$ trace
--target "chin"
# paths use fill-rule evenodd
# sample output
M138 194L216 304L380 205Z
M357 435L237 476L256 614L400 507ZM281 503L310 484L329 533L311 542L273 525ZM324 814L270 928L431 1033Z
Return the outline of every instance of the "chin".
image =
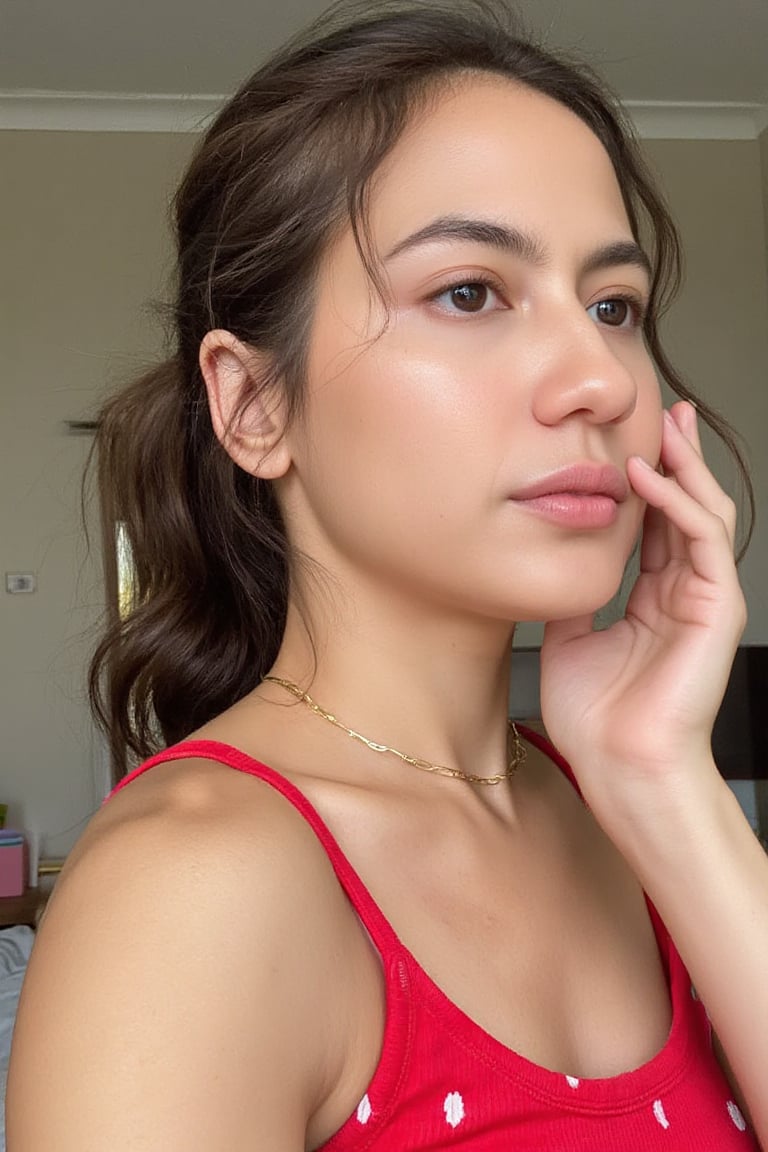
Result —
M516 617L518 622L542 622L568 619L596 613L607 607L622 589L623 568L612 574L604 573L598 578L590 579L590 573L583 572L573 578L565 585L562 579L553 581L546 587L538 586L534 596L517 608Z

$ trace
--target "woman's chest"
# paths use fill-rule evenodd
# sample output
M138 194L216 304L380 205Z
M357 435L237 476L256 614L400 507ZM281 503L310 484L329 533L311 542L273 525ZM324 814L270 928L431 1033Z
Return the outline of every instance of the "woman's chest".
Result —
M380 796L369 806L343 794L317 796L335 836L395 934L439 991L477 1026L512 1051L545 1068L585 1078L611 1077L646 1062L663 1047L672 1022L669 989L643 892L624 860L557 768L545 758L518 788L512 822L482 804L470 807L429 797L424 805L390 806Z
M381 861L376 868L376 900L413 960L408 963L413 1034L410 1056L400 1047L391 1055L391 1038L370 1037L371 1050L350 1075L333 1114L339 1119L352 1113L367 1124L389 1098L390 1086L371 1076L383 1047L382 1066L407 1069L402 1108L410 1115L409 1092L413 1097L422 1136L425 1108L435 1125L434 1143L408 1144L403 1133L386 1130L383 1147L444 1148L462 1132L473 1149L483 1147L479 1134L491 1120L488 1108L502 1109L508 1139L521 1147L554 1146L526 1140L531 1117L542 1109L515 1078L539 1073L547 1089L547 1073L559 1088L614 1077L649 1064L667 1044L672 1016L670 994L645 900L633 877L605 870L606 860L583 861L580 874L553 853L535 869L486 842L482 855L493 867L477 874L462 853L452 853L452 866L432 857L426 842L417 853L393 852L385 872ZM359 1021L369 1018L377 990L357 983L353 1016ZM400 989L390 979L388 1016L391 1024ZM607 879L597 884L593 871L601 865ZM513 1145L490 1142L489 1150Z
M444 862L430 861L429 852L399 859L381 886L380 904L404 945L440 992L478 1026L513 1051L550 1070L586 1078L611 1077L647 1062L663 1047L671 1025L670 997L662 961L642 891L621 860L598 857L578 862L556 854L522 861L520 855L486 843L477 868L465 857L447 869Z

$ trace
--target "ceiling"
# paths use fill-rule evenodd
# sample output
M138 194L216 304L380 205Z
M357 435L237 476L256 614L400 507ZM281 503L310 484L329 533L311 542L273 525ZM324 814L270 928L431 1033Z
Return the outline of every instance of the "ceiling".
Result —
M221 96L230 93L274 46L328 7L322 0L227 0L152 0L151 4L121 0L0 0L0 96L6 99L31 93L134 94L157 96ZM575 50L588 58L628 103L759 105L768 115L768 0L519 0L516 6L528 26L549 44Z

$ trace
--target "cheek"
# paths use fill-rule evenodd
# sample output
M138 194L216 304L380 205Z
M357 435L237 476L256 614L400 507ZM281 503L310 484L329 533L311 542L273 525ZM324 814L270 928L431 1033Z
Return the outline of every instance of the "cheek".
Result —
M484 403L492 400L457 359L423 349L406 340L391 338L388 332L346 371L320 386L312 400L320 438L343 445L344 454L352 461L362 457L370 472L380 469L427 480L431 473L445 480L443 473L459 467L471 467L472 459L487 458L489 434L497 423L483 412Z
M465 367L452 357L440 357L408 339L389 339L389 332L374 345L366 349L340 374L323 373L309 390L298 472L311 518L337 547L369 555L395 549L418 567L428 549L433 564L436 555L455 544L456 535L475 532L479 509L493 496L496 470L493 463L502 451L498 414L492 412L491 397L478 392Z
M646 422L647 450L645 457L655 468L658 464L660 459L663 431L662 414L663 410L660 393L658 394L649 406Z
M663 405L660 385L652 365L646 356L643 363L635 370L635 378L637 382L637 402L633 422L633 439L632 454L639 454L655 468L659 462L662 438L662 421Z

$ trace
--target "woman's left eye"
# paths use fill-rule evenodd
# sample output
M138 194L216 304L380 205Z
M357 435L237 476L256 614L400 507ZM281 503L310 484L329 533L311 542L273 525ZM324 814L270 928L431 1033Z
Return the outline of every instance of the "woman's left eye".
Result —
M447 311L468 314L476 314L495 310L498 305L499 298L498 293L493 284L488 281L479 279L472 279L447 286L431 296L430 300L435 303L439 303Z
M641 325L643 318L643 306L639 300L626 296L620 296L600 300L587 310L590 315L602 325L620 329L625 328L634 328Z

